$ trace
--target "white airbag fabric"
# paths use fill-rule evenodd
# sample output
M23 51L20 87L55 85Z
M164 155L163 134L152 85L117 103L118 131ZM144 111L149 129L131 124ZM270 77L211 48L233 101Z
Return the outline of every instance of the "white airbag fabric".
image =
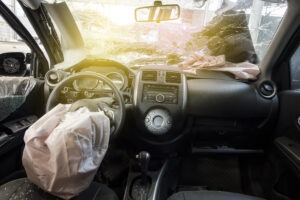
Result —
M29 180L44 190L60 198L69 199L77 195L88 187L99 167L107 150L109 141L110 131L110 122L103 112L89 112L87 108L81 108L74 112L68 112L70 105L65 105L59 104L36 122L27 130L24 137L25 145L23 156L23 163Z

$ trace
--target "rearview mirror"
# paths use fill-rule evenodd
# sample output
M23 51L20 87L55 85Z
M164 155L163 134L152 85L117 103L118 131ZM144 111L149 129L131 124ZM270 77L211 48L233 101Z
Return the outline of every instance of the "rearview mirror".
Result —
M167 4L165 5L157 5L141 7L135 9L135 20L138 22L156 22L173 20L177 20L180 16L180 9L179 5L175 4Z

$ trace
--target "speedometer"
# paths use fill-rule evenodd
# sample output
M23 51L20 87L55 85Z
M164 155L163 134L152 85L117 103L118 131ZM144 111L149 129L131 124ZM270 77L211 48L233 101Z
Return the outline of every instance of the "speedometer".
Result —
M110 79L117 88L118 89L120 90L123 89L124 85L125 85L125 81L123 76L122 75L122 74L116 72L112 72L107 74L106 73L106 77Z
M93 78L86 77L88 78L82 78L78 79L73 82L74 89L79 90L77 91L87 90L91 90L95 89L98 85L99 81L97 79Z

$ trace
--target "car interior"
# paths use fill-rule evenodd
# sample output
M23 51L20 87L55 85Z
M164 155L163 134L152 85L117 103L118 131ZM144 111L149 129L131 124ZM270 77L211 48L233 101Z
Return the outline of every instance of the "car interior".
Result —
M20 17L4 1L0 1L0 14L5 22L28 47L28 51L11 50L1 42L0 71L0 200L21 199L62 199L31 182L22 162L24 147L24 135L29 128L59 104L70 104L73 112L85 106L91 112L102 112L110 119L110 137L107 152L92 180L92 184L71 199L176 200L253 200L257 199L284 200L300 200L300 76L300 3L296 0L187 0L187 6L193 5L197 12L207 10L214 15L189 14L189 8L184 7L179 0L161 1L143 1L136 3L133 12L127 12L138 24L127 40L137 37L148 40L146 52L149 56L133 58L124 56L129 62L124 62L104 55L90 56L82 50L84 45L96 46L104 41L97 42L89 34L86 42L81 27L89 27L93 30L95 21L104 29L112 22L99 18L86 18L86 24L79 25L80 18L74 14L83 4L93 6L113 2L102 0L90 4L84 1L70 0L74 4L63 1L18 0L13 1L24 14L32 28L20 21ZM195 54L182 60L172 49L163 49L171 54L159 56L148 52L153 47L155 35L153 30L170 22L173 27L182 26L185 16L194 19L209 17L213 19L201 28L201 36L205 37L206 43L211 52L210 56ZM257 18L256 9L270 12L264 5L285 9L280 19L278 12L261 17L261 21L269 19L268 26L279 23L274 33L269 31L267 25L259 27L269 42L252 45L251 39L255 37L248 22ZM219 27L221 20L230 23L234 33L227 35L226 30ZM117 47L121 42L117 40L106 44L110 50L118 51L127 50ZM125 46L133 51L143 51L141 42ZM178 34L182 38L188 37L181 31L189 28L185 27L179 31L171 28L170 33ZM203 42L195 33L190 40L190 45ZM114 4L131 5L130 1L116 0ZM218 5L222 7L211 11L212 5ZM119 31L119 35L127 35L125 27L124 32ZM241 11L241 6L247 6L246 12ZM118 19L118 12L110 15ZM233 69L228 63L237 63ZM111 32L119 30L108 27ZM140 31L141 36L137 36L136 29ZM265 52L260 57L259 51ZM234 20L240 20L236 25ZM142 28L150 25L149 29Z

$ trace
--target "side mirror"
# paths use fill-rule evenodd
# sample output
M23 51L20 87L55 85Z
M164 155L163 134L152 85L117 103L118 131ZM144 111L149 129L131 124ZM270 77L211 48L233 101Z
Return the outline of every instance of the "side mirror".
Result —
M167 4L163 5L157 5L141 7L135 9L135 20L138 22L156 22L173 20L177 20L180 16L180 6L176 4Z

